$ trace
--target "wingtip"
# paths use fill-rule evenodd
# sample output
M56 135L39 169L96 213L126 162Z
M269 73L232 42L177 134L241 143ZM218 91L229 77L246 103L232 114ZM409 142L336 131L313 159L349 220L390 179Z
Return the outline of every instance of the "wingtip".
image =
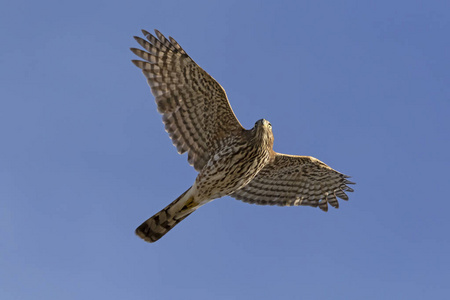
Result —
M142 50L132 47L130 48L129 48L131 52L133 52L136 56L137 54L137 52L142 51Z
M141 69L142 69L141 65L143 62L139 60L131 60L132 63L137 67Z
M346 193L347 192L354 192L354 189L351 188L347 186L345 188Z

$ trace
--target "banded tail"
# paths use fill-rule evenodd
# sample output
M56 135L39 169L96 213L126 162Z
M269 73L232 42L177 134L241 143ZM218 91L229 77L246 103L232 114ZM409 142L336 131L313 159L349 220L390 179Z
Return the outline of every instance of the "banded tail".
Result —
M140 225L135 231L138 236L146 241L151 243L157 241L169 231L193 212L200 206L193 202L193 196L189 195L190 188L173 201L173 202Z

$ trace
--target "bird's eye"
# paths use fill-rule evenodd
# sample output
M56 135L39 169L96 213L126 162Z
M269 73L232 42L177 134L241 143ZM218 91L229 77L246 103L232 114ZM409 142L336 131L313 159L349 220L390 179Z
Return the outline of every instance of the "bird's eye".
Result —
M270 122L268 125L269 128L272 128L272 126Z

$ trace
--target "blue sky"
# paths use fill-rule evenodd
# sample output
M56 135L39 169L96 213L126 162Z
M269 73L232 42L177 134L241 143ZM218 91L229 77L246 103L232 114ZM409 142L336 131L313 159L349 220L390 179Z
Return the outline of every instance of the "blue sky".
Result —
M450 294L450 246L447 190L449 185L450 121L450 5L448 1L92 1L3 1L0 13L0 81L0 299L447 299ZM187 164L186 157L178 155L164 130L146 79L130 61L135 58L128 48L138 46L131 36L154 28L174 37L197 63L218 80L226 90L235 113L247 129L262 117L273 123L276 152L314 156L357 181L349 202L341 201L339 210L332 209L327 213L308 207L279 208L249 205L225 196L203 207L155 244L147 244L134 235L135 227L176 198L194 182L196 172Z

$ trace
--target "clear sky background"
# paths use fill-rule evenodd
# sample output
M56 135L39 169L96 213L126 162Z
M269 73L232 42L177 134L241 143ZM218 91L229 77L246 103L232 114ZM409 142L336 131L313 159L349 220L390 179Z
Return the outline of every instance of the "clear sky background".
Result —
M450 299L449 183L450 123L450 1L57 1L49 1L2 1L0 12L0 299ZM357 183L348 203L340 200L340 208L325 213L314 207L267 207L251 205L226 197L204 206L158 242L150 245L134 235L134 228L176 198L193 183L197 172L175 150L164 129L145 78L130 60L135 58L128 48L138 46L132 37L154 28L174 37L197 63L218 80L226 90L235 113L246 128L251 128L257 119L266 118L273 124L276 152L314 156L347 175Z

